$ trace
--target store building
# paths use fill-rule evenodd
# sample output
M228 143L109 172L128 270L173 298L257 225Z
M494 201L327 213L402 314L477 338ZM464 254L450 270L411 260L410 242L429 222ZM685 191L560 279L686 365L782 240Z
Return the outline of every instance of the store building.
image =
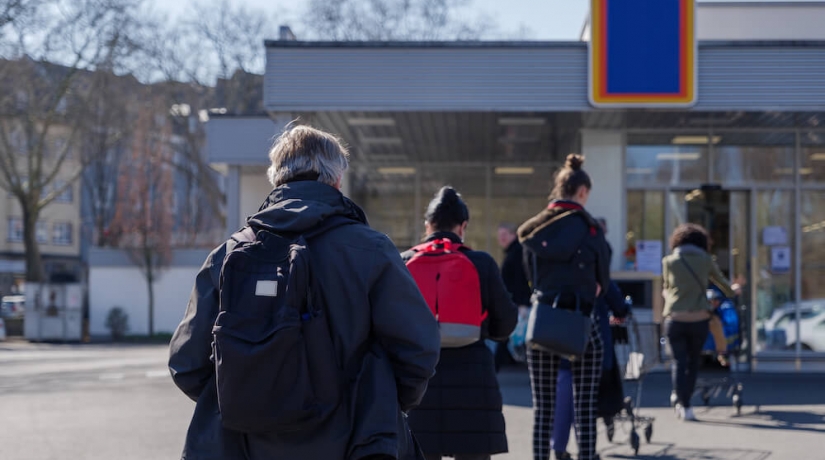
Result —
M578 42L461 42L411 43L266 41L265 117L217 117L207 125L210 160L227 166L228 230L237 228L257 207L270 188L266 179L267 151L274 135L293 119L339 134L352 148L352 167L345 181L345 191L366 209L372 226L390 235L401 250L410 246L421 237L425 204L440 185L451 184L464 194L472 212L467 244L498 254L494 236L498 222L521 222L545 206L553 173L569 152L583 153L594 184L589 211L608 220L616 278L656 280L657 263L667 250L667 236L679 222L698 222L711 228L716 258L726 274L747 279L748 362L753 370L825 370L825 28L825 2L740 3L702 2L696 11L696 102L689 107L649 109L596 109L588 96L588 24Z

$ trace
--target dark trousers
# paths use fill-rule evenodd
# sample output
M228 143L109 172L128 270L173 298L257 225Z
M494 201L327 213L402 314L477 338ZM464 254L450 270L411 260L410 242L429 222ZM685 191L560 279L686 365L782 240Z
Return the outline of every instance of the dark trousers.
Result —
M575 408L574 425L578 443L580 460L594 460L596 453L596 437L597 399L602 369L603 345L598 326L594 324L588 346L583 358L572 363L574 410ZM556 396L558 372L561 358L541 351L530 349L527 358L533 396L534 418L533 445L534 460L549 460L551 451L551 441L556 413Z
M455 460L490 460L492 455L487 454L461 454L454 456ZM442 460L442 455L425 455L426 460Z
M709 331L709 321L689 322L683 322L668 320L665 325L666 335L669 342L673 357L672 372L672 380L673 388L677 396L678 403L687 408L691 407L691 399L695 389L700 363L702 350Z

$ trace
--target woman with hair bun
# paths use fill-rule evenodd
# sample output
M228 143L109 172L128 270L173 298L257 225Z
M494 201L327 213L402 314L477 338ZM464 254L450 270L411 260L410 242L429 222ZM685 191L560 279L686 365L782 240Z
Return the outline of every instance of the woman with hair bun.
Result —
M609 286L609 250L601 226L585 209L592 185L589 175L582 168L584 157L572 154L567 157L564 167L557 173L549 206L520 227L518 233L524 249L526 273L533 283L533 309L539 304L550 305L557 301L557 307L573 310L578 306L584 315L590 316L600 292ZM597 396L602 371L603 345L597 321L593 321L585 353L582 358L569 363L572 370L576 437L578 442L579 460L596 460L596 440ZM534 412L533 451L535 460L549 460L555 411L557 377L563 360L560 356L536 349L529 349L527 359L533 395Z
M505 287L496 261L487 252L475 251L462 244L469 220L469 209L453 187L442 187L430 203L425 215L426 236L423 243L402 254L411 272L440 323L442 338L441 353L435 376L429 381L428 389L420 405L409 414L409 423L428 460L439 460L444 456L451 456L458 460L486 460L492 455L508 451L501 396L496 376L493 356L483 340L505 341L516 326L518 312ZM475 327L465 320L453 317L462 311L468 319L477 319Z

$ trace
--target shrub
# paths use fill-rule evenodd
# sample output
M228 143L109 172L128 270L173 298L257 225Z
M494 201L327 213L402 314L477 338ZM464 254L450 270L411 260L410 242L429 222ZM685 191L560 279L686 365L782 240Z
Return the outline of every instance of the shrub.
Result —
M128 319L128 314L120 307L113 307L108 313L106 321L106 327L110 330L113 340L117 341L122 339L129 330Z

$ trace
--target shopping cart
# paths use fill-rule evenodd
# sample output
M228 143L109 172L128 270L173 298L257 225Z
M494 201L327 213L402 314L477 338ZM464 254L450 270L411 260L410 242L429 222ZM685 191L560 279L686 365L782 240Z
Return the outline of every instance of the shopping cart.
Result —
M642 399L644 378L650 370L662 364L662 345L660 325L655 323L641 323L629 316L623 323L611 325L615 353L623 382L635 382L635 400L632 396L625 397L623 410L610 421L606 421L608 441L613 442L617 423L629 429L629 443L636 456L641 445L639 431L643 432L646 442L650 443L653 433L653 423L655 418L641 415L639 409Z

